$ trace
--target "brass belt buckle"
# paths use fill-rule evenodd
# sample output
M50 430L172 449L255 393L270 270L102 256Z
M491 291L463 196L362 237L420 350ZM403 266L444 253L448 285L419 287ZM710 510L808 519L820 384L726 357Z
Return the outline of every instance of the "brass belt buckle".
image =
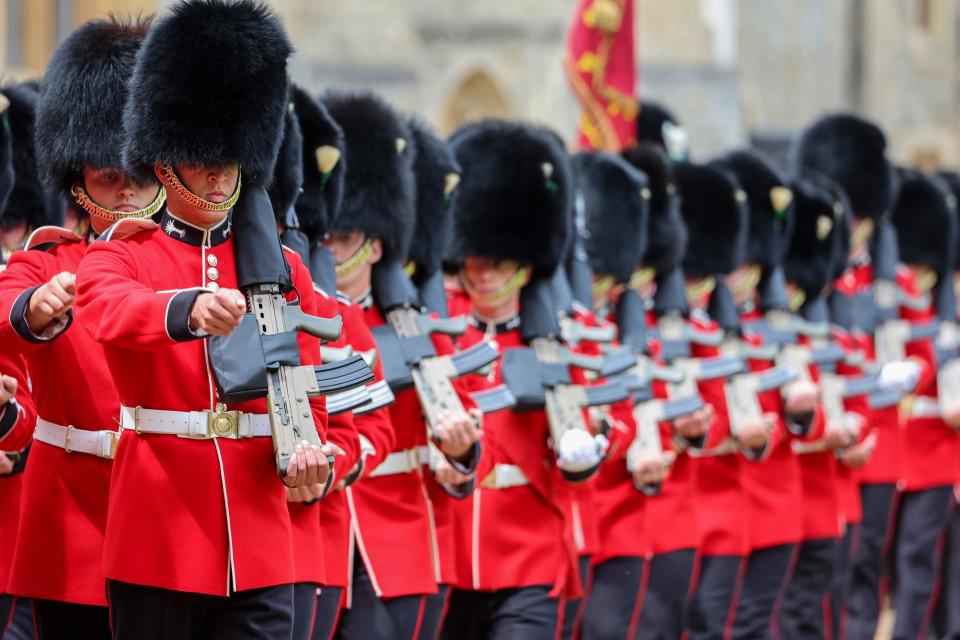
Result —
M117 431L109 431L105 431L109 434L110 442L110 450L109 455L106 459L112 460L115 458L119 440L121 434Z
M218 403L216 412L208 412L208 432L218 437L233 438L235 439L239 437L239 417L242 413L238 411L227 411L224 404Z
M65 428L65 434L64 449L66 453L72 453L70 446L71 444L71 434L74 427L71 425L67 425Z

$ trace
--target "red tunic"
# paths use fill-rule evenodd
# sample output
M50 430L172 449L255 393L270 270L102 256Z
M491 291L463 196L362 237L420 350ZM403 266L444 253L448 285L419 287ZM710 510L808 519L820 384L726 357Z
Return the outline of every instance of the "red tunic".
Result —
M123 431L114 463L103 562L106 577L136 584L214 595L295 582L290 520L283 487L276 473L270 437L199 440ZM204 339L197 339L188 329L188 316L194 300L211 279L222 287L238 287L229 218L213 229L199 230L165 213L160 229L147 230L118 240L93 243L77 275L78 319L102 345L124 406L175 411L216 410L218 398ZM294 252L286 254L303 311L314 314L316 306L309 273ZM302 333L298 337L302 364L319 364L319 342ZM310 403L321 440L326 438L326 405L320 397ZM265 398L227 406L248 413L266 413Z
M346 588L351 578L350 568L353 561L354 547L351 532L351 522L345 491L339 489L325 497L319 505L320 521L324 534L324 547L326 575L323 585ZM364 456L362 474L367 476L394 447L394 435L388 412L386 408L353 417L354 424L358 433L367 441L374 451ZM363 313L360 307L348 301L345 296L337 294L340 315L343 319L344 328L340 339L329 346L335 347L352 346L357 353L377 349L372 336L364 321ZM378 381L382 379L382 366L378 354L374 366L374 373ZM318 291L318 297L326 295Z
M5 433L0 438L0 451L19 452L29 443L36 420L36 412L26 371L26 363L21 356L0 353L0 373L15 377L18 382L15 404L4 405L0 419L0 432ZM0 475L0 501L6 514L0 524L0 593L7 593L19 519L23 473L17 472L11 475Z
M502 411L485 416L483 453L477 471L477 487L471 496L454 504L459 553L456 587L484 591L539 585L549 585L553 596L579 597L577 551L566 519L571 516L566 492L557 490L563 480L555 465L555 455L548 445L549 429L545 413L538 410L526 412ZM483 482L498 463L520 467L529 484L504 488L483 487ZM502 360L497 360L488 376L470 375L465 380L474 391L502 384ZM518 328L497 332L492 345L502 354L509 349L523 346ZM463 349L484 340L484 332L471 325L459 343Z
M112 462L88 454L69 454L63 449L37 441L32 447L24 475L19 526L9 585L10 592L21 596L59 600L78 604L106 606L105 583L101 564ZM62 271L75 273L87 248L87 241L78 239L14 253L0 279L0 351L25 355L38 416L59 425L71 425L84 430L116 430L119 399L101 347L86 328L75 321L52 340L38 341L27 329L22 315L31 291Z
M414 472L365 478L347 489L347 498L353 523L353 535L377 596L388 598L408 595L437 593L437 582L440 578L439 543L427 487L427 469L420 467ZM414 388L397 393L395 403L388 408L395 435L394 452L427 446L426 428L421 407ZM440 355L453 354L453 345L447 337L434 334L433 339L434 349ZM365 310L366 325L371 328L385 324L383 316L374 305ZM455 384L465 408L474 406L468 396Z

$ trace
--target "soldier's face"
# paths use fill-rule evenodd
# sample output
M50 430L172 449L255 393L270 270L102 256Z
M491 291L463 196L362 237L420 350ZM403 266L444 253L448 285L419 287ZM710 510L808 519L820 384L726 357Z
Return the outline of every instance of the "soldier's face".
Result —
M324 240L323 244L334 255L337 265L343 265L363 250L367 253L366 259L354 267L347 270L338 269L337 278L337 287L351 296L361 295L370 285L372 265L379 261L382 256L382 242L378 239L371 240L369 248L363 249L368 237L364 233L357 231L350 232L336 232L329 234Z
M232 196L237 186L239 174L239 168L238 164L205 166L186 164L177 164L175 169L181 181L190 191L208 201L215 203L223 202Z
M26 237L28 229L25 221L19 221L14 223L0 227L0 243L4 249L14 249L20 246Z
M762 271L759 265L747 263L739 267L727 276L726 280L737 305L741 306L752 300L756 294L756 289L759 283Z
M110 210L130 213L147 207L156 197L160 188L159 182L153 181L141 184L117 167L100 168L84 167L83 172L84 188L92 200L100 206Z
M465 259L462 275L469 285L470 290L482 295L489 295L501 290L520 268L520 264L516 261L510 260L498 260L490 258L472 256Z

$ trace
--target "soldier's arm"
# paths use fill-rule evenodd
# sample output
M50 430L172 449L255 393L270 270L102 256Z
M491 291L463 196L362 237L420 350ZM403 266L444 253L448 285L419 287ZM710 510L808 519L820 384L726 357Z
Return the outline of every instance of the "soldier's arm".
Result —
M16 382L16 394L8 401L0 406L0 451L21 451L31 442L37 415L36 408L30 390L25 360L20 356L0 352L0 372L4 377L3 386L9 390L8 377Z
M78 269L76 317L98 342L130 349L156 349L199 338L189 327L190 312L197 297L208 290L199 287L182 290L157 292L138 281L135 261L127 246L129 240L111 240L92 244Z
M65 331L73 321L73 311L68 311L63 320L47 330L36 333L28 326L26 315L32 295L56 273L53 259L48 253L38 250L16 252L11 258L6 268L0 276L0 350L6 353L25 353L55 339Z

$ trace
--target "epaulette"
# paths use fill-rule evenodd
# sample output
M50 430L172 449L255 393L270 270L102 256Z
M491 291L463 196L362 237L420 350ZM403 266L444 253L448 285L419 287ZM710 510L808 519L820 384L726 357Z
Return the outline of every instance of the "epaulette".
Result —
M33 231L27 239L23 247L23 250L37 249L41 247L44 251L52 245L67 243L81 242L81 238L72 231L63 227L55 226L42 226Z
M350 306L354 304L348 295L342 291L338 290L337 289L336 294L337 301L345 306Z
M97 241L103 241L120 240L144 231L153 230L159 228L159 225L151 220L146 219L126 218L116 222L109 227L98 237Z

